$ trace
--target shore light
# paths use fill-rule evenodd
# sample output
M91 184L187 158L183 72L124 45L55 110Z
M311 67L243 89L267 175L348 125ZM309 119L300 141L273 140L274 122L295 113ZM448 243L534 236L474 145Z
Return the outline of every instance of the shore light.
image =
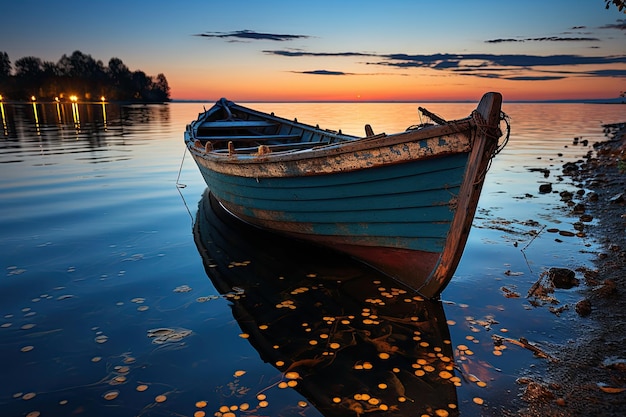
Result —
M34 103L36 101L36 97L33 95L32 94L31 99Z

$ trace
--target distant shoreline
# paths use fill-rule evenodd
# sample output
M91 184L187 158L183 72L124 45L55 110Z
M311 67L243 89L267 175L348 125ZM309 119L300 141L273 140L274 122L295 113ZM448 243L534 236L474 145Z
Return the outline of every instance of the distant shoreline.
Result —
M234 100L240 103L292 103L296 104L301 103L348 103L352 104L361 103L390 104L445 103L455 104L462 103L476 103L472 100L374 100L370 101L352 100L288 100L284 101L278 100ZM133 105L163 104L174 103L213 103L220 99L171 99L167 102L137 101L80 101L76 102L64 101L60 102L52 101L6 100L0 100L4 104L95 104L99 105L104 104ZM608 104L626 104L626 98L615 98L613 99L581 99L559 100L506 100L506 103L514 104Z
M383 104L388 103L392 104L431 103L475 103L475 100L383 100L374 100L370 101L360 100L287 100L283 101L279 100L233 100L239 103L378 103ZM626 98L616 98L612 99L582 99L560 100L505 100L506 103L535 104L626 104ZM171 99L170 103L213 103L220 99Z

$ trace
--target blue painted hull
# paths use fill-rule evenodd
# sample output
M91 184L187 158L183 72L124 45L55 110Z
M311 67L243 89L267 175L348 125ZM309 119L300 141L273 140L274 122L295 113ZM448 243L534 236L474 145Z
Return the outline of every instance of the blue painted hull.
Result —
M226 210L248 223L294 237L318 243L348 253L406 284L428 297L437 297L450 280L462 253L469 231L489 162L498 145L501 96L489 92L469 118L390 135L384 134L360 138L334 133L261 113L222 100L189 125L185 134L186 143L211 192Z
M233 176L205 169L201 171L211 191L228 210L245 219L260 219L272 229L287 232L304 232L356 244L367 244L373 242L380 246L435 252L443 250L454 214L454 207L449 203L457 199L468 159L467 154L457 154L445 158L358 171L309 177L292 177L259 179Z

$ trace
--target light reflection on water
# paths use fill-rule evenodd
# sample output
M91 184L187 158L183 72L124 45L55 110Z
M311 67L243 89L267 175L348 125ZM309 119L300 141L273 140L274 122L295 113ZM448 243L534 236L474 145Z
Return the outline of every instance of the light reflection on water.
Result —
M256 394L266 389L269 405L264 411L272 415L320 415L311 407L300 408L297 401L310 401L296 390L276 388L281 373L271 364L263 362L249 341L240 337L242 330L232 315L238 304L218 291L208 278L191 230L205 186L189 155L183 160L182 131L204 106L192 103L146 106L106 106L106 121L100 105L79 106L80 124L67 109L59 113L54 105L38 104L37 120L31 105L4 104L3 134L0 138L0 249L4 272L0 282L0 360L5 382L0 390L0 405L7 415L25 415L33 410L46 414L109 415L194 415L196 401L207 400L206 414L213 415L222 405L259 404ZM455 391L461 416L479 415L516 399L515 377L531 364L540 368L545 361L514 345L495 357L492 333L514 338L524 337L549 351L552 344L575 337L567 326L574 313L572 308L555 317L546 307L531 308L524 296L543 270L555 266L574 268L588 264L595 246L585 238L557 236L546 229L571 230L578 217L571 215L556 193L539 194L539 183L552 182L555 192L577 189L567 178L559 179L562 162L578 159L592 147L572 144L575 137L587 139L590 145L603 138L601 123L623 122L623 106L575 104L505 104L504 111L511 117L512 133L508 147L495 159L488 175L470 239L454 280L442 295L458 375L472 375L488 384L484 388L466 379ZM261 103L253 107L357 135L368 122L377 132L392 132L420 122L415 103L359 104ZM279 275L298 269L291 258L275 253L275 261L255 270L255 264L234 267L238 274ZM472 110L472 104L419 104L446 118L464 117ZM192 334L174 342L154 345L149 329L190 329ZM555 294L562 305L577 301L576 289ZM505 298L502 287L521 294L522 298ZM110 390L120 391L116 399L107 400L102 396ZM475 405L473 397L483 398L488 407ZM549 177L529 169L549 168ZM166 395L166 402L156 403L157 395ZM236 370L246 370L244 376L234 377ZM136 391L138 385L148 385L147 391ZM455 349L466 344L472 352ZM185 187L175 187L178 176ZM24 394L37 394L26 400Z

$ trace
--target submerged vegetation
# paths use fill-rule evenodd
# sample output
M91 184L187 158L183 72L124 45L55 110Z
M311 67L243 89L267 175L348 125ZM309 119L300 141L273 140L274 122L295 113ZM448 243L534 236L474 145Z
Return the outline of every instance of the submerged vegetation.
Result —
M170 100L170 89L165 75L160 73L155 77L150 76L140 70L131 71L119 58L111 58L106 66L101 61L79 51L75 51L69 56L64 54L57 63L44 61L36 57L29 56L18 59L12 65L7 52L0 52L0 93L8 100L30 100L35 97L39 100L67 99L71 96L75 96L82 100L99 100L103 97L110 101L165 102Z

